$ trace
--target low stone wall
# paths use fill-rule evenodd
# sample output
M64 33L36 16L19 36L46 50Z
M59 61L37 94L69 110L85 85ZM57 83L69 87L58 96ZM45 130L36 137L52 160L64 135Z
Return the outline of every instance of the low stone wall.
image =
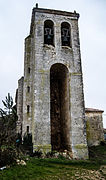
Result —
M87 108L85 110L86 123L86 127L87 139L88 146L99 145L102 140L103 142L104 138L103 127L103 123L102 114L103 112L104 111L95 109Z

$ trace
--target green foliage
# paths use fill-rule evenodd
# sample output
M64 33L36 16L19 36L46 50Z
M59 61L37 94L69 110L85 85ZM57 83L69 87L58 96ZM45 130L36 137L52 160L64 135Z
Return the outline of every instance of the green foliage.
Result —
M49 151L51 152L47 152L46 155L47 158L51 158L55 157L55 153L57 152L53 151Z
M33 148L32 138L32 134L28 133L25 133L23 140L23 148L28 154L32 154Z
M89 147L89 152L90 160L94 161L98 161L100 163L105 163L106 165L106 144L101 144L103 145Z
M6 120L11 119L17 120L17 117L16 106L13 105L13 99L10 95L10 94L9 92L5 99L5 102L3 99L2 102L4 106L4 109L1 109L0 107L0 117L3 119L8 119Z
M77 161L79 160L74 161L57 159L44 159L30 158L30 160L28 161L26 166L17 165L5 170L0 172L1 177L4 179L13 179L18 180L18 179L22 180L26 179L35 180L55 180L62 179L66 180L70 179L74 180L79 179L84 179L84 177L90 180L91 179L90 176L91 174L91 177L96 176L97 176L97 169L99 173L99 171L100 165L93 162L87 161ZM97 178L95 177L94 179L99 179L99 177ZM102 176L103 178L103 175Z
M5 99L6 100L2 100L4 107L2 110L0 107L0 146L5 145L5 144L10 146L10 145L14 143L15 145L16 131L16 125L17 117L16 106L13 105L13 99L10 95L9 92L8 94Z
M35 151L34 154L33 152L31 156L34 157L41 158L42 156L42 152L40 151Z
M28 133L29 134L25 134L23 140L23 144L26 146L31 146L32 144L32 134Z
M0 149L0 167L7 166L5 165L10 165L16 162L17 154L15 148L11 147L7 147Z
M10 93L8 93L8 95L6 97L5 101L2 100L3 104L5 108L5 111L7 115L10 115L13 108L13 99L10 95Z
M10 115L12 106L13 106L13 100L9 93L8 94L6 97L5 102L3 99L2 102L4 106L4 110L0 108L0 113L1 117L5 117L6 115Z
M66 159L63 155L59 154L58 157L59 159L64 160Z
M29 159L26 166L16 165L12 166L12 167L2 171L0 171L1 180L12 179L18 180L18 179L22 180L26 179L35 180L55 180L62 179L66 180L71 179L71 180L82 179L90 179L88 180L95 179L105 179L105 177L106 177L101 168L103 165L104 167L104 160L106 153L106 148L103 146L96 146L98 147L93 147L91 148L94 153L95 150L95 155L99 153L99 156L94 156L94 158L96 157L97 159L97 161L87 160L70 160L55 158L49 158L45 159L37 158L34 157ZM99 161L98 160L101 155L101 161Z
M16 125L17 117L16 106L13 105L13 99L10 95L9 92L8 94L5 99L6 100L2 100L4 107L2 110L0 107L0 166L3 166L13 164L18 156L17 155L17 151L15 147L16 143L16 136L17 138L16 129Z
M17 146L19 149L22 144L22 137L20 133L18 133L16 139L16 148Z

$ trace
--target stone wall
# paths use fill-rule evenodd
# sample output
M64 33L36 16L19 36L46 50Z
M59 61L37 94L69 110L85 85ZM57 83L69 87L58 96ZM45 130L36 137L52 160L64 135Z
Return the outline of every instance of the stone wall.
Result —
M25 47L24 64L24 81L23 98L23 120L22 131L23 137L24 135L27 131L28 128L29 130L28 134L33 132L33 123L34 117L33 119L34 109L33 111L34 105L33 106L34 102L34 94L35 96L34 91L34 63L35 63L33 58L34 50L33 51L34 46L34 42L33 42L34 40L30 34L25 40Z
M24 75L23 98L23 118L22 129L23 137L29 126L29 133L32 133L33 143L33 148L36 150L40 148L40 150L47 151L51 150L51 140L52 136L51 129L51 99L52 99L50 91L51 85L50 81L52 81L50 71L53 65L59 64L59 68L64 65L67 69L68 75L64 82L61 86L66 95L62 93L60 100L61 104L65 103L65 107L61 106L61 117L67 118L67 122L68 123L64 124L65 120L62 120L64 118L61 118L62 124L62 126L60 122L59 125L60 126L59 130L62 135L60 136L62 141L65 141L65 135L67 136L66 140L68 144L67 147L71 147L73 158L87 158L88 154L86 138L85 119L84 95L83 92L83 79L81 63L80 48L79 36L78 21L79 16L76 12L72 13L68 12L35 8L34 7L32 14L32 19L31 24L30 35L25 40L25 48L24 71ZM51 20L54 25L54 45L50 45L44 44L44 22L47 20ZM71 42L71 46L61 46L61 24L66 21L70 26ZM68 133L64 129L68 126ZM60 87L59 92L60 93L61 89ZM69 114L65 116L65 113ZM62 143L66 146L64 142Z
M87 108L85 109L86 121L86 126L87 136L87 140L88 146L99 145L101 141L105 140L104 139L103 128L103 122L102 115L103 111L101 110Z
M23 115L23 89L24 77L22 77L22 78L18 80L18 86L17 97L16 101L17 107L17 113L18 117L17 126L17 133L21 133L22 135L22 129Z

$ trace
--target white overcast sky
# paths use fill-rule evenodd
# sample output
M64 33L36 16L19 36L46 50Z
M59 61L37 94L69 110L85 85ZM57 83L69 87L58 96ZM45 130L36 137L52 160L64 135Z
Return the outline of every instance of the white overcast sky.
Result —
M14 97L17 86L17 81L23 75L24 51L24 38L29 35L30 26L32 9L35 6L36 2L38 3L40 8L45 8L54 9L72 12L75 10L80 14L79 23L81 50L82 63L83 73L84 89L85 103L86 107L95 108L104 110L103 119L105 129L106 127L106 79L105 81L106 75L106 0L52 0L54 1L48 0L37 0L39 1L31 0L0 0L0 108L2 105L1 100L4 99L8 92Z

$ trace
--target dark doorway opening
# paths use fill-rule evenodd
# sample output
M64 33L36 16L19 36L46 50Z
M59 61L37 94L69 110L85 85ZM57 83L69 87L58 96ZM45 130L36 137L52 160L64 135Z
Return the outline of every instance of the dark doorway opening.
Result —
M51 140L52 150L62 151L65 150L71 150L70 143L70 117L69 98L69 74L68 70L66 66L60 63L53 64L50 70L50 89L51 107L50 113L51 115Z

